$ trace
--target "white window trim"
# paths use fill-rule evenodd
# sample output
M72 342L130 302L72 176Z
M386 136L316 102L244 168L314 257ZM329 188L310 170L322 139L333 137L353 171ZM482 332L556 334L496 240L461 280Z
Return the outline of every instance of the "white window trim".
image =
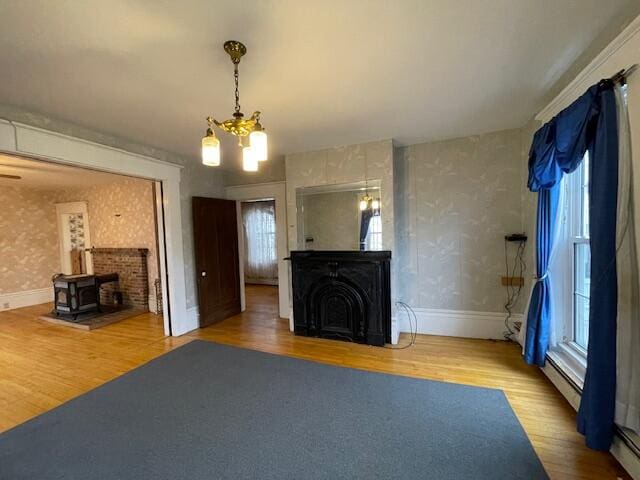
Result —
M572 201L572 192L581 187L582 180L581 176L566 175L563 179L561 187L564 191L564 201L559 214L562 215L560 227L562 231L557 260L554 262L553 269L557 269L561 272L555 278L553 298L554 302L554 329L557 342L555 346L550 349L547 354L562 371L578 385L582 388L586 372L587 360L587 351L575 342L575 303L574 298L575 286L575 273L574 250L575 243L587 243L588 239L582 236L582 232L577 232L575 228L581 215L579 202Z

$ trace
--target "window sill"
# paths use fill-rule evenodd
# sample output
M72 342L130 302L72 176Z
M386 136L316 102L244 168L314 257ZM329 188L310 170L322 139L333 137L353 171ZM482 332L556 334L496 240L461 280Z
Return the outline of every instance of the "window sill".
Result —
M580 394L583 389L587 363L586 356L581 348L575 344L567 342L559 344L551 350L546 353L548 357L574 385Z

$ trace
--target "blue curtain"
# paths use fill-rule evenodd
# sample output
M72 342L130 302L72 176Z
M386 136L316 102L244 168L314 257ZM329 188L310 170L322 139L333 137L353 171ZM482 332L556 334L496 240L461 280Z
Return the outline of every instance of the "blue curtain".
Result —
M533 290L527 320L527 329L525 342L525 362L543 366L549 342L550 326L550 301L551 295L549 281L547 276L553 240L555 233L556 219L558 210L559 184L547 189L539 190L538 197L536 249L536 267L538 279Z
M599 450L609 450L613 436L613 424L615 409L616 371L617 291L616 241L616 217L618 178L618 133L615 95L614 90L608 89L601 93L600 109L595 135L589 150L591 159L589 217L591 253L591 272L589 330L589 340L586 375L578 417L578 430L585 435L589 447Z
M586 93L537 131L530 150L528 188L539 194L537 221L537 268L539 279L534 290L528 314L527 336L525 343L525 361L543 365L548 346L550 323L550 294L546 272L553 239L553 221L557 212L557 190L563 175L574 171L582 160L586 151L590 151L590 221L591 273L588 365L578 418L578 430L586 436L586 442L589 447L600 450L608 450L612 442L615 404L617 291L615 249L618 158L618 138L615 96L612 83L605 80L589 88Z
M369 207L361 212L360 233L359 237L360 243L360 250L362 251L366 250L366 239L368 232L371 219L373 216L373 210L370 205Z

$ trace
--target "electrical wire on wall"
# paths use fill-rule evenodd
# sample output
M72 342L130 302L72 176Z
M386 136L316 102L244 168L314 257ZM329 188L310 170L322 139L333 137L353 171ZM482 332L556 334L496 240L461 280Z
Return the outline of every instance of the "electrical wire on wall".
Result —
M505 267L507 280L506 284L507 290L507 299L504 307L507 313L504 323L506 328L503 333L505 340L513 340L517 332L512 324L513 310L517 304L523 288L523 281L526 270L526 264L524 260L524 252L526 244L526 236L522 235L511 235L506 237L504 242L505 262ZM509 244L514 242L517 243L516 251L513 258L513 265L510 266L509 259Z

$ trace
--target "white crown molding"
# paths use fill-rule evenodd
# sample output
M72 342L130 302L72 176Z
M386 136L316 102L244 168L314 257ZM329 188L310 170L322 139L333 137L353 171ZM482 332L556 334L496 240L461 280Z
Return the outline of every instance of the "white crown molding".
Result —
M22 123L4 119L0 119L5 123L5 122L14 126L15 128L28 130L44 134L66 140L71 140L75 143L81 143L88 146L97 147L101 149L126 154L127 156L134 157L155 163L181 169L184 168L184 165L179 164L162 160L152 157L133 152L88 140L78 137L74 137L54 131L45 129ZM18 150L20 150L20 142L16 140ZM28 150L23 150L27 153L28 153Z
M535 116L536 121L547 122L586 90L592 84L601 79L612 75L623 68L627 68L630 64L638 62L640 58L637 52L630 48L629 55L618 55L640 31L640 16L638 16L608 45L545 107ZM609 61L617 56L616 62Z

